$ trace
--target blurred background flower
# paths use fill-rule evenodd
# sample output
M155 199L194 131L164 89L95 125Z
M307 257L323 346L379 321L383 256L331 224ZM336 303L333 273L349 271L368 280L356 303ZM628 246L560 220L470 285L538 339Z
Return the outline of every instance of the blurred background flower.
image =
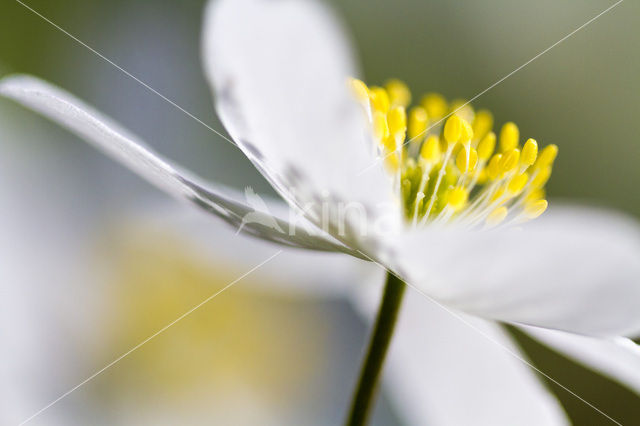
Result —
M174 239L169 231L132 232L127 213L174 202L148 184L58 127L4 100L0 101L0 217L2 221L0 272L2 295L2 423L21 421L242 273L227 263L204 261ZM275 424L313 419L317 425L341 422L367 330L344 302L320 301L261 292L241 284L68 397L31 424L78 424L213 423L256 424L258 418ZM640 111L640 94L639 4L627 0L475 101L474 106L491 109L500 123L511 119L544 144L557 143L562 150L548 189L551 198L568 197L609 205L640 217L640 196L635 186L640 177L640 150L633 120ZM368 82L380 82L392 75L403 79L418 93L435 90L451 98L471 98L612 4L604 1L565 2L379 1L332 2L351 28ZM0 72L29 72L68 89L140 135L158 151L194 169L201 176L241 188L250 184L260 193L271 189L238 150L74 41L19 4L8 0L0 6ZM200 66L199 43L203 0L168 3L133 0L49 2L30 0L29 5L219 131L222 127L216 119ZM639 402L631 392L521 336L521 343L542 370L624 424L632 424L640 414ZM611 422L557 386L549 384L576 424L607 424ZM381 401L374 420L379 424L403 423L388 403Z

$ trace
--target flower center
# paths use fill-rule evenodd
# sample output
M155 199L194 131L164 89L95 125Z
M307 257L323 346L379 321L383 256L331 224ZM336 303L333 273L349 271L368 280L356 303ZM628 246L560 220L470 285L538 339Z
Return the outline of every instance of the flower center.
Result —
M547 209L544 187L549 178L558 150L557 145L549 145L539 152L537 140L529 139L521 146L519 130L516 124L509 122L503 125L498 136L492 131L494 119L488 110L475 111L466 101L458 100L449 103L443 96L433 93L424 95L420 103L407 110L411 102L411 93L402 81L395 79L389 80L384 87L368 86L360 80L352 79L350 85L355 97L362 106L370 123L379 154L400 196L406 220L414 226L419 224L456 222L470 228L496 226L502 223L517 224L540 216Z

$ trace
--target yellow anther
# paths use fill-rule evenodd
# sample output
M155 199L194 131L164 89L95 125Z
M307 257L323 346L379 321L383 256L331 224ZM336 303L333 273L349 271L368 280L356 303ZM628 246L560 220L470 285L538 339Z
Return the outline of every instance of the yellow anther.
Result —
M460 150L465 148L463 146L463 145L459 143L458 143L454 145L452 150L453 158L455 158ZM446 151L449 146L449 144L445 142L444 144L441 144L441 148L444 148L443 151Z
M478 154L475 148L470 148L468 156L466 150L460 150L456 158L456 165L461 172L464 173L472 172L475 168L477 164L478 160Z
M500 132L500 147L502 152L504 152L517 148L519 143L519 130L516 124L509 122L504 124Z
M507 207L502 206L495 209L487 216L486 220L486 224L490 226L495 226L501 223L506 217L508 213Z
M394 153L390 155L386 155L384 158L384 161L387 171L391 174L395 175L400 169L400 160L398 155Z
M549 179L551 175L551 167L546 167L541 169L537 169L535 176L532 180L532 187L535 188L541 188L546 184Z
M524 206L524 213L528 219L534 219L540 216L546 210L548 206L548 202L543 199L528 203Z
M390 104L389 96L385 89L378 87L373 87L369 89L369 95L372 107L377 111L384 113L388 112Z
M535 140L530 138L526 142L523 147L521 155L521 164L527 167L533 165L536 160L538 152L538 145Z
M468 197L468 193L464 187L458 186L449 193L447 201L447 205L455 211L459 210L466 204Z
M472 139L474 134L472 127L468 122L467 120L463 119L461 119L461 129L460 142L465 145L468 145Z
M493 195L491 198L491 202L498 202L499 200L499 204L501 204L506 200L504 199L503 198L505 193L505 189L503 188L499 188Z
M441 136L439 140L440 142L440 148L441 152L446 152L448 149L449 145L446 140L442 137Z
M547 146L543 149L538 157L537 164L536 162L536 167L541 168L550 167L553 163L558 153L558 147L553 144Z
M530 176L525 172L525 173L515 176L510 180L507 189L512 195L517 195L523 190L527 183Z
M487 182L489 178L487 168L481 168L479 172L477 178L477 184L482 185L483 185Z
M398 145L397 140L393 135L389 135L388 137L382 140L382 144L386 151L390 153L392 152L396 152Z
M409 114L409 120L408 135L411 140L421 135L426 131L428 124L428 117L425 107L417 106L410 109Z
M520 153L520 149L512 149L506 152L505 152L501 159L500 164L501 173L505 174L515 169L519 163Z
M444 138L446 142L450 145L457 143L460 139L462 134L462 121L457 115L453 115L447 119L444 128Z
M422 106L426 109L428 116L433 120L437 120L445 116L447 112L448 107L447 102L443 96L439 94L435 93L429 93L422 98L421 102Z
M480 160L485 161L489 159L493 152L495 148L496 140L496 136L494 132L490 132L484 136L478 145L478 156Z
M359 102L366 103L369 99L369 90L365 83L360 80L355 78L350 78L349 83L350 87L353 94Z
M387 118L388 125L389 127L389 131L392 136L401 138L403 140L406 133L407 128L407 124L405 108L401 106L395 106L390 109Z
M474 148L470 148L469 154L469 158L468 171L471 172L475 170L478 163L478 154L476 149Z
M390 102L392 106L401 106L406 108L411 102L411 93L409 89L405 83L398 79L391 79L386 82L385 87L389 96Z
M493 115L487 110L482 109L478 111L475 115L473 123L473 127L474 133L476 138L482 138L489 132L490 132L493 126Z
M440 145L438 136L430 135L423 144L421 148L420 155L422 159L430 163L434 164L440 161L441 153L440 149Z
M383 140L389 137L389 129L387 121L385 114L379 111L375 111L373 114L373 128L374 136L379 140Z
M491 159L487 168L487 172L489 179L493 180L497 179L500 174L501 170L502 154L495 154Z
M432 164L434 164L440 161L440 141L438 137L434 135L430 135L427 139L422 145L422 148L420 148L420 158Z
M462 99L457 99L452 101L450 108L450 112L459 116L463 119L472 122L474 118L474 111L472 106L466 101Z
M525 199L527 201L536 201L545 198L546 194L545 195L545 190L541 188L537 188L528 193Z

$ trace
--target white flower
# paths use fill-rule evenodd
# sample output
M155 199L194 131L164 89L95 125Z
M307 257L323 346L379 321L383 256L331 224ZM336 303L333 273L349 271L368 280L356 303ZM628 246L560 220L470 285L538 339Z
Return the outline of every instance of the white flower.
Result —
M526 359L502 328L492 322L462 314L457 318L416 292L408 291L390 351L384 385L400 416L407 424L448 426L467 425L560 425L569 424L560 405L535 374L522 360ZM347 299L367 320L373 316L381 291L384 271L369 262L350 261L342 255L285 249L282 254L261 268L256 290L280 291L314 298ZM137 221L155 230L163 226L194 252L236 267L242 272L273 254L273 246L266 242L236 236L234 231L220 225L209 223L203 214L186 209L182 211L144 212ZM601 339L531 327L519 327L525 332L571 358L627 386L640 395L640 349L628 339ZM614 418L616 413L606 412Z
M347 41L330 13L313 1L222 0L209 5L205 14L203 45L205 69L215 91L217 111L233 139L293 210L304 212L305 220L288 221L286 205L270 203L269 211L275 212L273 221L245 221L242 230L257 237L294 247L340 252L379 262L442 306L482 318L602 337L629 335L640 332L640 282L640 231L635 221L615 213L574 207L555 207L539 219L517 230L505 227L478 232L454 220L450 226L416 225L406 220L398 180L390 179L373 141L367 117L345 86L346 79L357 74ZM242 197L226 188L204 184L151 151L140 140L70 94L31 76L11 76L0 81L0 94L9 97L63 125L173 195L187 199L238 228L254 209L241 201ZM346 220L340 216L345 205L360 207L367 215L348 215ZM482 322L493 333L502 333L495 325ZM483 217L494 213L488 208Z

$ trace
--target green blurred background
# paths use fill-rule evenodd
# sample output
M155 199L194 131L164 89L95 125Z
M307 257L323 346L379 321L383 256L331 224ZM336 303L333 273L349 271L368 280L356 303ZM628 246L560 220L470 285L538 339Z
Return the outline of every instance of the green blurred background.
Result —
M640 113L640 3L627 0L475 100L473 106L491 109L498 124L512 120L520 126L522 135L560 146L560 154L547 190L551 199L569 199L610 206L640 218L640 195L635 186L640 180L640 148L636 121ZM472 98L613 4L609 1L491 1L352 0L333 3L351 31L361 59L363 73L368 83L379 83L392 76L405 80L416 94L438 90L449 98ZM75 93L146 139L156 150L194 169L201 176L239 187L250 185L265 193L271 189L238 150L15 1L7 0L0 3L0 73L23 72L35 74ZM134 0L86 1L28 0L27 4L214 128L220 130L200 66L199 45L203 0L175 2ZM640 417L640 400L621 387L572 364L521 336L521 342L541 369L624 424L637 424ZM74 160L82 175L120 180L121 184L106 189L101 202L137 197L148 185L126 172L112 176L109 159L96 159L92 149L52 124L48 129L57 148ZM605 419L567 393L550 384L564 402L576 424L609 424ZM9 113L20 119L39 120L9 106ZM41 156L36 145L18 148Z

